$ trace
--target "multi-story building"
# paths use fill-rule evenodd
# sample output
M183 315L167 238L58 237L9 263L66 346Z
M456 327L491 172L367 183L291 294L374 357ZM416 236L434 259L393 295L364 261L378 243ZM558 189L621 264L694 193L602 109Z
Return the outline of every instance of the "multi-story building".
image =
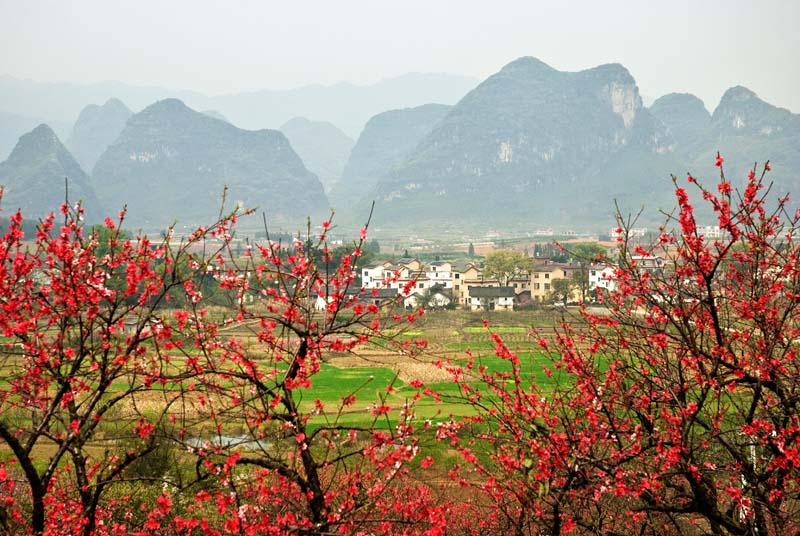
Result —
M361 269L361 276L362 286L365 288L380 288L384 286L384 282L386 278L385 274L388 267L389 267L393 264L389 261L378 261L366 266Z
M642 238L647 235L648 229L646 228L631 228L627 230L628 238ZM624 237L625 231L618 227L612 227L609 232L610 237L615 240L620 239Z
M425 274L428 280L434 285L439 284L448 289L453 288L453 268L451 263L446 261L433 261L426 267Z
M510 278L508 282L508 286L514 289L515 295L519 298L530 298L531 284L531 278L529 274L526 273Z
M456 262L451 264L452 286L453 297L457 305L467 307L469 306L469 298L468 285L474 285L478 286L483 279L481 271L474 262Z
M542 302L552 298L553 289L553 280L572 278L574 273L581 270L578 264L558 263L545 259L537 259L534 264L533 270L530 277L531 282L530 287L531 298L535 301ZM580 293L579 289L573 289L567 299L569 301L576 301L580 299Z
M724 229L722 229L717 225L712 226L708 225L701 229L703 230L700 232L707 238L712 238L717 239L721 238L724 234Z

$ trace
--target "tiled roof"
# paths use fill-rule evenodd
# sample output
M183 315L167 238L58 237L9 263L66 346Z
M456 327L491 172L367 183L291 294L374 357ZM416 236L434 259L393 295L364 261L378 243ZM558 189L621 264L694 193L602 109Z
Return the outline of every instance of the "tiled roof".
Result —
M515 293L513 287L476 287L470 286L469 291L470 297L482 298L501 297L514 297Z

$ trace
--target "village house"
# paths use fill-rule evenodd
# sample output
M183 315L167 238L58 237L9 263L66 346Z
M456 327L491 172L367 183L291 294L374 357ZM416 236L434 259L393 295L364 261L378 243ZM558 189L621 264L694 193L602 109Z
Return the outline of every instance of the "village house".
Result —
M532 300L539 302L545 302L553 298L553 282L558 279L566 279L574 277L575 273L580 271L580 266L576 264L562 263L557 263L547 259L537 259L534 264L533 270L530 277L530 291ZM580 297L580 292L578 288L574 288L566 299L568 301L579 301Z
M399 293L405 285L412 281L423 286L419 288L424 288L427 277L425 272L421 271L422 265L420 261L415 259L400 259L396 264L391 261L378 261L366 266L361 269L362 285L365 288L394 288Z
M627 230L628 238L642 238L647 235L648 229L646 228L631 228ZM614 240L622 240L625 236L625 230L618 227L612 227L609 232L610 237Z
M440 285L435 284L427 290L416 291L410 295L403 299L403 303L406 308L444 308L449 306L453 301L451 289L447 289Z
M391 291L395 297L406 289L410 294L402 299L405 307L445 307L453 305L471 310L480 310L486 307L497 309L509 309L532 302L547 303L555 301L575 302L581 300L581 287L574 279L582 272L588 280L583 289L601 288L612 292L615 288L614 267L606 264L593 264L583 269L577 264L555 262L547 258L536 258L532 272L510 278L505 286L497 279L485 278L477 263L470 261L434 261L424 264L417 259L405 258L394 262L386 260L374 263L361 269L361 274L364 288L385 291L386 297ZM664 258L655 256L651 257L635 256L631 259L642 269L654 272L664 269ZM568 296L558 297L553 293L557 288L553 282L567 278L571 283ZM511 289L509 290L480 290L480 289ZM509 291L511 300L506 299Z
M531 283L531 279L530 275L526 273L512 278L508 280L508 285L514 289L515 294L518 298L527 294L530 299Z
M385 279L385 274L388 267L392 266L391 261L378 261L366 266L361 269L361 276L362 286L365 288L381 288Z
M651 256L633 255L630 260L640 269L655 274L662 274L665 266L663 257L659 256Z
M513 310L515 294L513 287L487 286L469 287L470 302L469 307L471 311L492 310Z
M452 288L453 298L458 306L469 307L469 293L468 289L469 285L479 286L482 281L482 272L474 262L456 262L451 264L452 276Z
M453 287L453 271L451 263L446 261L432 261L426 268L425 274L427 279L434 285L439 284L448 289Z
M588 281L589 279L589 289L601 288L610 292L614 291L616 287L615 272L616 268L613 266L602 264L593 264L589 266Z
M499 280L495 279L484 279L482 276L477 279L464 281L466 291L465 294L464 300L461 305L466 309L470 309L472 302L472 289L483 288L496 288L502 286Z
M725 232L725 229L721 229L719 225L706 225L700 229L701 233L708 239L712 238L717 239L722 238Z

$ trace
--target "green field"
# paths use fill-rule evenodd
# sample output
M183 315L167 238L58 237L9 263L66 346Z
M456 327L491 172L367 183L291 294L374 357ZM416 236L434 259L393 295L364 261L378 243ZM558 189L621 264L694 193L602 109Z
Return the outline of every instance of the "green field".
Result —
M408 404L412 404L414 417L420 422L472 415L476 411L464 399L461 389L444 367L467 367L471 357L473 367L462 376L461 380L480 388L479 374L505 376L511 369L511 363L495 354L496 345L489 333L498 333L520 360L521 379L526 385L534 382L547 391L555 381L543 373L542 368L550 364L549 358L541 353L532 332L547 333L562 319L546 311L472 313L461 311L429 312L403 330L385 330L386 339L379 339L360 348L353 354L325 355L319 371L310 378L310 387L294 390L301 411L312 413L318 400L324 409L310 418L309 429L333 424L367 429L374 426L389 428L394 426L400 410ZM270 368L281 365L270 361L261 345L254 341L253 332L247 325L240 325L224 333L242 340L247 353ZM98 437L111 438L128 433L135 417L126 410L101 424ZM169 383L154 386L142 395L142 400L158 401L163 391L168 399L171 393L188 386ZM397 351L403 342L420 339L428 341L425 350L412 357ZM111 386L109 394L123 392L131 387L127 377L121 377ZM221 433L241 434L244 430L240 423L224 423ZM376 419L370 411L377 403L391 407L389 413ZM180 369L187 356L174 356L170 366ZM157 421L160 409L154 406L144 412ZM21 413L17 424L24 428L30 415ZM354 396L356 401L345 406L342 398ZM12 358L5 361L5 367L14 367ZM411 386L418 381L422 382L422 387ZM489 327L484 327L483 320L489 320Z
M438 401L431 396L424 396L414 404L414 414L421 419L432 419L473 414L474 410L464 401L459 387L446 372L435 367L435 362L446 362L453 366L466 367L471 354L475 367L465 378L467 382L478 385L478 370L491 375L508 373L512 369L509 361L495 355L496 344L490 339L490 333L498 333L514 353L519 356L522 379L527 385L534 382L547 391L556 380L544 374L543 367L551 364L549 357L541 353L534 337L530 335L533 327L541 332L552 332L553 324L560 322L560 316L554 316L552 312L486 313L472 313L460 311L444 311L426 314L406 332L395 331L388 333L396 343L408 339L426 339L428 346L423 353L412 358L399 358L395 355L386 356L384 351L393 348L391 341L379 341L374 344L374 354L368 349L358 351L363 358L362 363L337 356L332 357L312 379L312 388L303 391L303 403L309 404L318 398L325 406L327 414L339 407L342 397L353 394L357 397L357 403L347 409L346 413L337 417L340 424L369 425L373 419L366 409L381 397L393 408L400 408L416 394L417 390L408 384L417 378L438 395ZM332 417L328 415L313 418L312 424L325 422ZM483 327L483 319L488 317L489 328ZM426 378L430 372L439 372L432 378ZM391 385L391 392L387 394L387 387Z

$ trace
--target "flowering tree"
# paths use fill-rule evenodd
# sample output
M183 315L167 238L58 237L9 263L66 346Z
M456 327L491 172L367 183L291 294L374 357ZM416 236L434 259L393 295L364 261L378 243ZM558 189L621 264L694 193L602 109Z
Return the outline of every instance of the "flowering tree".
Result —
M363 529L373 534L402 532L416 533L444 524L443 506L436 504L426 487L404 480L406 464L417 456L419 449L414 433L413 404L421 395L418 391L405 400L393 395L399 380L377 385L369 378L362 384L342 388L337 401L326 403L316 395L315 384L330 355L352 352L379 338L394 351L412 357L425 343L392 343L388 333L397 333L404 323L414 322L423 311L400 315L394 308L411 289L391 300L378 300L376 291L355 287L355 267L367 236L365 227L350 254L334 260L327 246L328 220L319 234L296 238L290 246L268 240L249 249L243 261L229 262L219 255L217 261L220 286L237 293L240 307L229 325L248 326L256 346L249 346L240 338L223 338L219 326L208 322L199 303L179 319L179 326L194 330L196 357L191 361L198 378L197 397L186 397L180 412L180 438L198 458L198 477L217 481L214 493L198 493L191 517L185 517L177 526L191 530L210 515L224 517L227 531L251 530L281 533L352 533Z
M689 177L724 231L720 238L702 237L687 191L675 181L678 206L651 247L628 245L623 221L615 291L604 298L607 310L600 314L584 309L579 322L562 324L554 333L535 333L536 367L492 333L501 366L488 367L477 357L451 369L471 412L436 425L416 419L414 403L431 391L414 379L365 377L360 383L340 383L334 397L321 395L334 357L363 349L408 359L425 347L425 341L395 335L423 314L393 308L412 288L387 301L355 284L355 269L367 236L366 226L351 252L335 260L327 246L330 221L287 244L270 241L251 245L239 259L230 250L236 213L177 242L169 232L161 243L122 235L119 221L106 220L104 234L84 231L81 208L62 207L63 225L53 215L40 222L33 244L25 244L21 214L14 214L0 244L0 291L3 380L0 384L0 531L17 534L558 534L574 532L620 534L800 534L800 373L798 363L800 276L796 238L800 213L788 213L786 197L770 205L763 179L752 171L741 193L726 180L719 156L720 182L710 191ZM461 455L462 465L446 469L457 485L435 488L417 480L414 465L430 471L435 460L422 451L420 432L444 441ZM236 307L211 310L202 293L212 282ZM153 470L171 445L169 474ZM642 260L658 256L665 262L651 266Z
M106 218L102 244L98 232L84 233L82 206L62 205L63 222L58 226L53 213L39 223L33 245L24 243L22 214L14 213L0 244L0 326L4 339L1 354L4 381L0 384L0 442L11 452L0 465L0 484L4 490L0 524L5 532L92 534L104 516L104 495L113 485L125 479L131 466L157 448L152 431L182 393L168 387L185 381L193 372L170 362L169 351L180 344L180 335L172 330L163 310L172 293L181 292L191 275L175 268L193 244L227 225L223 220L175 248L168 237L158 245L144 237L130 240L119 229L125 213L121 212L118 223ZM116 447L123 440L126 448Z
M313 383L331 353L348 353L379 337L393 351L412 356L425 344L393 344L385 329L416 320L418 313L395 315L390 305L354 286L354 269L366 236L366 228L352 252L335 263L326 245L328 221L316 240L296 241L288 247L270 241L249 249L244 259L234 260L230 250L237 213L222 218L210 228L200 228L177 244L170 231L157 245L142 237L131 239L119 229L125 213L115 222L107 218L102 232L84 230L82 207L62 206L63 223L57 227L53 214L39 224L34 243L26 246L21 213L14 214L0 246L0 288L3 382L0 386L0 443L7 454L0 463L0 528L5 533L62 534L127 534L139 530L181 534L203 529L218 533L352 532L364 527L372 533L416 533L444 525L447 508L436 500L427 487L405 479L406 464L418 455L411 413L419 391L407 391L408 400L392 394L400 382L396 377L377 386L372 382L343 391L338 403L330 408L314 396ZM210 276L238 307L214 312L206 308L202 292ZM168 475L154 469L174 463Z
M489 373L474 365L482 380L476 385L465 380L470 368L453 370L479 416L449 424L471 439L457 441L466 464L483 477L465 480L487 493L496 531L522 534L583 532L588 533L641 533L788 534L800 532L800 459L798 455L800 386L798 305L800 301L800 270L796 240L800 214L787 212L787 197L769 205L763 180L768 164L759 178L753 169L742 192L735 190L722 173L723 158L717 157L720 179L715 191L705 189L689 177L717 217L724 236L711 240L700 233L686 190L676 184L677 212L670 215L658 241L649 248L629 248L622 232L616 291L606 298L607 313L582 312L583 322L563 325L554 337L539 335L538 348L553 361L535 374L496 334L497 355L510 362L509 372ZM664 270L652 270L633 258L660 256L665 260Z

